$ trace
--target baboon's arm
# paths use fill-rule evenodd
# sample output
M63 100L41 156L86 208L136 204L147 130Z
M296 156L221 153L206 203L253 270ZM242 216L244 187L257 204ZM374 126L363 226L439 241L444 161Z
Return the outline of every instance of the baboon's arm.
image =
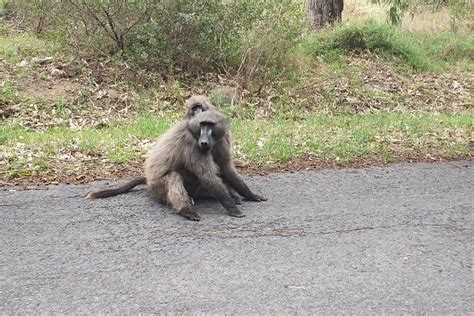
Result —
M238 208L234 200L230 196L227 191L225 186L220 178L215 175L210 173L208 173L201 175L197 175L198 178L202 186L218 200L224 207L228 212L230 216L241 217L245 216Z
M242 196L247 200L251 201L255 201L259 202L268 200L264 197L253 193L245 183L241 177L237 174L236 169L229 165L220 170L223 180L227 183L233 188Z
M232 156L230 150L231 146L230 141L230 136L228 135L213 149L213 158L218 166L220 170L221 175L224 181L228 184L247 200L260 202L261 201L265 201L268 200L264 197L253 193L238 174L233 165Z

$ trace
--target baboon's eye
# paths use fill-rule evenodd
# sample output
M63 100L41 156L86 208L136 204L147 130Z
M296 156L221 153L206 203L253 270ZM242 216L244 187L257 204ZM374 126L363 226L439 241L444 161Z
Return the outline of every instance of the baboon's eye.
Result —
M215 124L211 122L202 122L201 125L202 127L206 126L205 127L212 129L214 128Z
M197 104L195 105L190 109L193 111L197 111L198 109L202 109L202 105L201 104Z

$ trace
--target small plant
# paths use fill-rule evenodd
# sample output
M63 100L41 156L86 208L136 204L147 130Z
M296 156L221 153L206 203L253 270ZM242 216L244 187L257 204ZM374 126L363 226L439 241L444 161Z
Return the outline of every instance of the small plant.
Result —
M64 112L65 108L65 102L62 98L58 98L55 102L54 107L55 105L55 110L57 114L62 114Z

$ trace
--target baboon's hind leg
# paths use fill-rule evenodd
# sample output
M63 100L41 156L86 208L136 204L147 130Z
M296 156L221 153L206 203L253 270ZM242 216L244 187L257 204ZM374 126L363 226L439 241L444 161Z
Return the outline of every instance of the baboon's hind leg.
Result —
M199 214L191 210L191 201L189 197L188 193L185 188L181 175L176 172L171 172L163 178L164 182L167 188L166 201L170 206L174 210L179 214L187 219L195 221L199 221L201 218Z

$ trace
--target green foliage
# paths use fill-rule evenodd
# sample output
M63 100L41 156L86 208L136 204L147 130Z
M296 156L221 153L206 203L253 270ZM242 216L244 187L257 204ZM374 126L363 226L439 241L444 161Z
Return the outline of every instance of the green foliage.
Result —
M230 56L234 56L225 61L233 71L237 70L236 74L239 80L240 85L244 87L248 87L253 77L259 77L262 84L266 84L272 78L278 78L281 73L285 71L285 62L289 53L302 41L302 35L308 26L304 12L304 8L301 3L295 3L292 1L265 1L258 5L252 0L237 2L241 5L246 2L248 5L243 8L250 8L248 12L239 13L241 16L250 16L253 20L247 20L248 26L239 32L239 37L236 42L240 45L228 50ZM253 7L250 3L254 3ZM239 8L235 10L239 12Z
M303 3L287 0L283 1L273 0L264 1L244 0L239 1L203 0L194 1L180 0L137 0L133 1L113 0L68 1L46 0L7 0L10 19L15 19L26 28L34 30L38 33L43 32L50 27L60 32L74 50L83 55L98 54L106 56L115 55L146 69L156 69L161 72L176 73L203 73L217 71L235 73L247 82L254 76L264 75L271 69L278 69L279 64L287 53L300 39L306 23ZM29 19L22 19L26 14Z
M396 57L401 61L415 69L426 70L436 70L448 63L452 64L462 61L472 59L474 52L474 39L464 35L451 33L445 33L428 36L424 34L414 34L402 31L384 23L369 20L362 23L356 23L344 27L338 26L321 33L310 35L300 47L304 52L314 57L322 57L330 60L345 53L360 53L367 51L388 58Z
M471 113L455 114L436 114L420 111L416 114L410 113L396 113L381 111L376 113L354 115L348 114L332 115L314 114L302 120L295 121L280 117L262 120L250 120L234 119L231 126L235 156L248 162L253 166L269 166L279 163L285 163L309 157L317 161L332 161L344 165L359 158L389 161L403 158L423 156L453 158L470 154L470 133L473 127L473 118ZM89 157L100 158L100 165L122 163L132 164L143 158L150 147L141 144L149 144L168 129L175 119L168 118L159 120L148 114L133 121L115 122L110 126L99 129L87 129L79 131L68 128L48 128L43 131L30 131L21 126L10 124L0 125L0 149L4 150L4 165L5 175L9 178L27 176L49 170L62 161L59 156L80 157L80 159L71 159L69 164L84 164L80 160ZM60 167L58 172L65 172Z
M164 1L151 12L153 18L134 33L133 37L135 40L127 57L146 65L164 70L183 71L194 73L213 71L223 71L235 73L248 82L253 75L260 75L254 71L259 66L268 69L278 64L299 38L304 24L303 7L290 1L273 1L256 2L252 0L235 1L203 0L194 2L182 1ZM167 12L166 16L161 12Z
M466 65L465 68L472 68L472 62L474 59L474 37L466 35L450 32L444 32L446 33L430 34L416 34L414 35L426 56L430 59L432 63L437 63L441 65L447 65L462 62Z
M396 29L386 24L370 20L360 24L356 23L345 27L336 27L323 33L315 34L309 37L303 45L303 50L314 56L323 56L336 53L337 54L351 52L361 53L366 50L378 54L388 56L396 56L414 68L419 69L427 69L430 67L417 44L411 36Z
M134 40L129 42L130 49L125 52L125 57L138 63L148 68L154 68L163 71L176 71L185 70L191 72L204 69L211 70L215 69L217 61L224 55L220 45L225 45L230 35L230 27L225 27L224 5L220 1L210 0L191 2L183 0L179 1L163 1L149 12L154 17L136 29L131 36Z

